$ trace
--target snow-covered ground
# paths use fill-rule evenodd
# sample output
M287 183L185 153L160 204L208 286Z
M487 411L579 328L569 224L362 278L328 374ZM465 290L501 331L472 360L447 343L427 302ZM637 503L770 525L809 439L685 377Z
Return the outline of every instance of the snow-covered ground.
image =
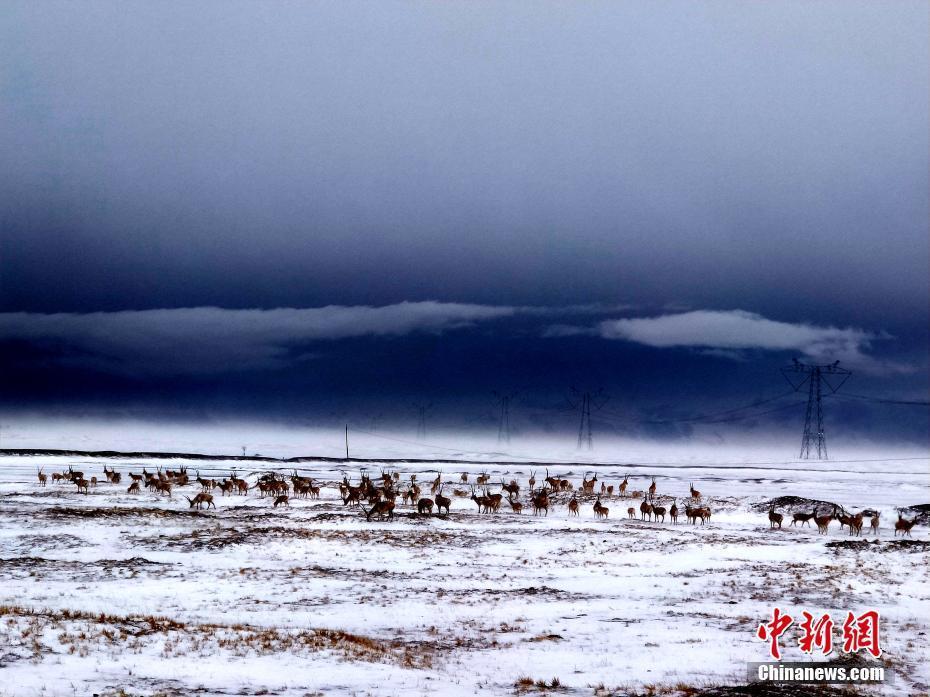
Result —
M928 557L926 547L892 546L895 508L930 502L930 473L926 459L855 457L821 463L778 462L777 457L721 462L706 456L686 460L680 456L652 464L585 466L615 487L629 473L631 489L644 490L655 476L659 495L676 496L681 507L693 481L714 513L706 526L629 519L625 510L639 500L606 498L610 518L595 521L590 500L583 501L579 518L569 518L564 495L547 518L509 512L481 516L468 496L454 497L451 516L422 518L400 504L395 521L371 522L337 498L341 469L356 478L360 466L302 461L299 472L327 483L319 500L291 500L289 508L273 508L269 498L215 495L217 510L192 511L183 497L199 490L194 484L167 496L127 494L128 473L167 467L220 478L235 470L253 482L268 463L22 456L0 458L0 695L173 694L275 694L441 695L507 694L538 689L514 685L522 678L561 682L564 694L623 694L746 681L746 662L768 660L768 646L754 635L776 606L798 618L803 609L840 618L874 608L882 614L883 660L896 671L896 684L863 692L920 693L930 689ZM856 548L826 546L849 537L835 523L826 538L810 527L770 531L767 517L749 506L782 494L832 501L852 510L881 510L880 544ZM515 479L525 488L532 468L522 464L462 465L438 462L396 465L404 482L415 472L422 484L442 469L446 495L459 488L460 473L490 472L493 482ZM37 485L37 467L49 474L72 467L102 482L85 497L70 484ZM783 660L805 660L792 627L783 640ZM579 483L584 473L580 467L552 465L549 472ZM104 464L124 473L119 486L105 482ZM927 527L917 526L912 539L927 541Z

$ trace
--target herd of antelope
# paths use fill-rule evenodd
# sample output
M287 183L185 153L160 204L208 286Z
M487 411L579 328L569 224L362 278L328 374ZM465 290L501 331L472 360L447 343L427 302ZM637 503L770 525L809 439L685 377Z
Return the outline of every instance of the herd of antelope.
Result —
M537 483L536 472L532 471L527 483L528 499L534 514L546 516L555 505L554 494L572 495L566 506L570 517L580 515L581 505L578 494L589 501L594 498L592 512L595 519L607 519L611 510L603 503L612 499L642 499L638 507L631 506L626 509L628 519L677 524L682 513L689 524L704 524L712 517L700 491L689 485L689 496L684 497L683 508L679 508L678 497L658 496L656 479L645 490L630 490L628 475L616 486L598 482L597 474L583 476L577 490L569 478L553 476L546 470L546 477ZM288 477L270 473L260 475L253 486L233 473L219 480L201 478L199 470L191 480L186 468L161 470L160 466L155 472L127 473L131 481L126 493L139 495L143 487L153 493L170 497L174 489L196 484L201 489L192 497L185 496L191 508L216 508L214 494L247 496L250 490L258 490L260 497L272 500L273 507L288 506L291 498L319 499L322 484L308 476L299 476L296 470ZM429 496L425 495L414 473L404 483L398 471L384 472L374 479L362 470L355 485L344 472L338 487L343 506L360 508L368 520L374 518L392 520L398 498L422 516L449 514L452 500L442 492L449 483L443 482L441 470L429 484ZM498 514L505 501L514 515L523 513L524 505L519 499L522 486L515 480L493 484L488 473L479 474L472 485L468 473L462 473L453 487L453 496L468 497L477 504L479 514ZM847 515L834 506L825 516L816 508L810 512L793 512L790 526L804 527L814 521L820 534L827 534L830 523L835 519L853 535L860 536L866 516L873 534L879 534L880 513L873 511ZM96 475L86 479L83 473L69 466L67 471L50 475L53 483L73 483L79 493L86 494L99 483ZM917 519L907 520L899 513L894 532L909 536ZM771 529L781 529L785 516L772 506L767 514ZM122 474L104 465L103 474L109 484L120 485ZM39 486L47 486L48 477L41 467L37 473ZM491 486L500 488L491 494Z
M870 529L872 534L878 535L880 524L880 511L859 512L853 515L842 513L837 506L833 505L832 510L822 516L816 506L811 512L796 512L792 514L792 520L789 527L809 525L811 520L815 522L819 534L827 534L831 522L835 520L839 521L841 531L848 526L850 536L860 536L862 531L865 517L870 518ZM898 519L895 523L894 535L911 536L911 530L917 522L916 518L908 520L899 511ZM781 529L784 518L784 514L776 512L774 505L769 508L768 517L770 524L770 529Z
M599 482L596 473L590 479L585 475L577 488L568 478L551 476L547 469L545 478L537 485L536 472L532 472L527 483L528 503L532 506L533 514L547 516L550 510L555 507L554 494L572 494L566 505L570 516L580 516L579 490L583 497L595 498L592 509L595 519L608 519L609 509L603 502L616 496L620 499L643 498L639 508L640 519L664 523L667 515L671 522L677 523L681 512L674 497L670 508L659 505L661 499L656 493L657 485L654 478L646 491L630 491L628 475L616 486ZM357 484L353 484L345 474L339 487L344 506L360 506L368 519L375 515L380 519L393 517L397 499L415 508L419 515L431 515L435 507L437 514L448 513L452 500L442 493L449 482L443 482L441 471L429 484L429 496L417 481L417 474L409 474L409 481L403 482L398 472L388 473L382 472L379 478L373 479L362 471ZM515 480L492 485L488 473L479 474L472 485L466 472L452 485L452 494L458 497L469 497L477 506L478 514L498 514L505 502L513 514L522 514L525 505L519 499L522 486ZM683 512L689 523L704 523L711 517L710 507L702 504L702 494L692 487ZM627 508L628 518L636 518L636 508ZM491 486L500 487L496 493L491 492ZM363 502L372 508L364 509Z

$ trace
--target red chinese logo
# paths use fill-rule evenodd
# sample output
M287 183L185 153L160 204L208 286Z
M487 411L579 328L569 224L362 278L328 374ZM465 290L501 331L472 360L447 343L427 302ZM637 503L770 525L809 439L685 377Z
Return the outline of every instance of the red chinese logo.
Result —
M760 624L756 634L760 640L770 640L770 653L778 661L781 657L778 643L778 639L793 622L793 619L788 615L781 613L780 609L776 607L773 612L773 618L771 622Z
M803 615L805 619L799 626L803 634L798 642L802 652L813 653L814 649L819 649L824 656L832 652L833 646L832 642L833 622L829 614L825 614L815 621L813 615L804 610Z
M880 657L882 653L879 635L879 613L874 610L869 610L856 617L852 612L848 613L843 625L843 652L850 653L866 650L874 657ZM806 611L802 611L804 619L799 625L801 633L798 644L802 652L810 654L817 650L825 656L833 651L833 633L834 623L829 614L825 613L818 618ZM777 660L781 659L779 638L794 622L793 618L776 607L773 611L771 621L759 625L756 634L759 639L770 642L769 650L772 657Z
M877 611L873 610L864 613L857 618L850 611L843 625L843 652L854 653L866 648L873 657L880 657L882 653L879 641L879 615Z

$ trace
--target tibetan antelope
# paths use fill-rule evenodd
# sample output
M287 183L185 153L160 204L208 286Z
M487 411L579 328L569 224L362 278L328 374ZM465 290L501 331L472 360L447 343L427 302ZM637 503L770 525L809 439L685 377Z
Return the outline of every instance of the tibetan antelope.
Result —
M870 526L872 534L878 535L878 533L880 522L880 513L876 511L871 517Z
M625 475L624 479L619 486L619 495L622 499L626 496L626 492L628 487L628 475Z
M127 490L127 494L136 494L140 493L140 481L133 481L130 485Z
M849 534L851 535L860 536L863 524L864 515L861 511L855 515L851 517L850 524L850 529Z
M502 490L508 492L508 495L511 499L516 496L519 496L520 488L519 484L515 480L511 480L510 484L505 484L502 477L501 482L501 486Z
M531 475L528 481L528 485L531 491L534 489L536 481L536 473L534 469L532 472L531 470Z
M807 524L809 525L810 521L816 517L816 511L809 513L797 512L792 515L792 521L789 526L794 526L800 522L802 527Z
M592 494L597 480L596 472L591 479L586 479L586 475L583 474L582 489L585 494Z
M420 498L417 504L417 510L419 515L431 515L434 504L433 500L429 498Z
M513 512L517 514L522 514L523 504L517 500L511 499L507 499L511 507Z
M635 519L636 515L635 508L631 507L627 508L628 518L633 519Z
M672 505L669 510L669 515L671 520L673 524L677 524L678 520L678 513L677 500L673 500Z
M576 497L573 495L572 499L569 501L568 506L569 515L572 516L572 515L577 516L579 515L579 503Z
M916 519L910 520L905 519L899 511L898 519L895 524L895 530L894 534L896 536L900 531L904 537L904 535L911 536L911 528L916 524Z
M386 516L392 521L394 517L394 509L395 505L393 501L387 500L378 500L372 505L371 509L365 512L367 521L370 521L372 515L377 515L379 520L381 520Z
M768 518L770 522L770 529L774 529L776 526L781 530L783 519L783 514L776 513L773 505L770 509L768 513Z
M693 483L689 483L690 493L692 499L700 499L701 497L701 492L697 490L693 487Z
M534 510L534 515L538 515L542 511L546 517L548 515L549 505L548 490L544 487L540 492L532 497L532 501Z
M484 495L478 497L475 492L474 487L472 487L471 494L471 498L478 506L478 513L490 513L490 502L488 497Z
M476 478L476 482L478 486L484 486L488 484L490 480L490 475L486 473L488 472L484 472Z
M460 476L460 482L463 483L467 483L468 481L468 475L466 472L462 472Z
M652 509L652 505L648 503L646 496L644 495L643 501L640 505L641 519L645 521L648 515L651 520Z
M653 519L657 521L661 516L663 524L665 520L666 510L664 507L652 505L652 509Z
M276 508L280 505L289 507L289 499L288 495L282 495L284 494L276 496L272 507Z
M37 475L39 486L44 487L47 485L47 475L44 473L42 468L38 468Z
M609 509L601 504L600 497L598 497L593 506L594 513L596 518L607 518L609 513Z
M815 516L814 521L817 526L819 534L827 535L830 522L834 519L833 513L837 512L835 506L833 512L823 516Z
M435 500L437 511L437 515L441 515L444 508L446 513L449 514L449 510L451 503L451 499L442 495L442 487L441 485L439 492L435 495Z
M185 496L185 497L189 502L191 508L197 507L195 508L201 509L205 504L208 508L211 507L216 508L212 495L202 492L200 492L192 498Z
M648 489L649 499L654 499L657 486L656 482L654 477L652 477L652 482Z
M72 481L77 487L78 493L84 493L85 495L89 493L89 482L83 478L79 478Z

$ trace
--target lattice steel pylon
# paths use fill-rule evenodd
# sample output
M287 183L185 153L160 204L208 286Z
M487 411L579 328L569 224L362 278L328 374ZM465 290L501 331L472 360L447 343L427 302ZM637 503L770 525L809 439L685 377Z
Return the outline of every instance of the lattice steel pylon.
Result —
M595 392L581 392L572 386L568 401L572 409L581 409L581 419L579 427L577 445L580 450L586 444L588 450L593 450L593 439L591 425L591 413L593 405L595 411L599 411L610 398L600 389Z
M837 392L851 375L851 371L839 367L839 361L829 364L807 364L794 359L792 367L780 369L786 379L796 391L800 391L807 382L808 388L808 399L806 407L804 428L799 459L810 459L812 447L816 448L816 459L821 460L828 459L822 399L823 385L827 386L831 393ZM814 414L816 410L816 435L813 426ZM800 377L800 380L792 379L792 376Z

